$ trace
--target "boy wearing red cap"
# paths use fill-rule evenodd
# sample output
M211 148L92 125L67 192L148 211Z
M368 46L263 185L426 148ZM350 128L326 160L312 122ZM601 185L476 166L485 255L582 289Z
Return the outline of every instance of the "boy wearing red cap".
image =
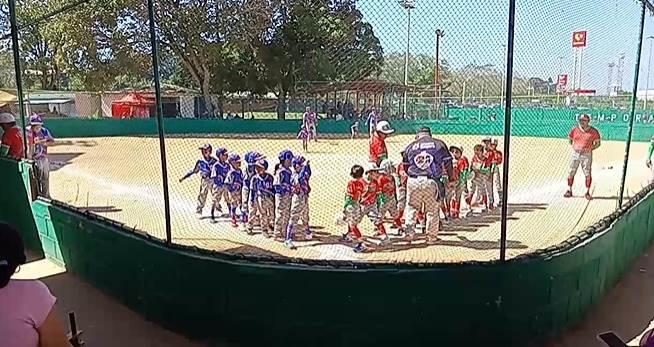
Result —
M569 134L569 140L572 147L572 156L569 174L567 181L568 189L564 195L564 197L568 198L573 196L572 189L574 178L579 167L581 165L585 178L585 182L586 192L585 197L588 201L592 199L590 189L592 182L592 152L601 146L601 135L597 129L589 125L591 117L587 114L582 114L579 118L579 124L572 129Z

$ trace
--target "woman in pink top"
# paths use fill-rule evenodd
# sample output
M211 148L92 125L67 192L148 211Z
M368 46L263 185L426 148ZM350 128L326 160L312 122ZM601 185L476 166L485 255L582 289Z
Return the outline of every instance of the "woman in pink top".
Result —
M15 273L18 267L26 262L23 243L19 234L15 229L4 223L0 223L0 309L0 346L23 347L70 347L62 325L53 309L56 299L50 292L45 284L37 280L12 280L11 276Z

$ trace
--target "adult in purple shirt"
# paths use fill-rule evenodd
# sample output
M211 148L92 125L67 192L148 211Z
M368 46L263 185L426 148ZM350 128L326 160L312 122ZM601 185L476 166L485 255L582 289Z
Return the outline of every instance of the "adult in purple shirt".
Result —
M19 266L25 264L26 260L23 243L18 231L6 224L0 222L0 341L0 346L23 347L36 347L40 346L57 347L70 347L62 323L58 320L54 307L56 300L45 284L37 280L12 280L11 277L16 271Z
M452 158L447 146L442 140L433 138L429 127L423 127L418 132L415 140L406 147L407 184L407 203L404 214L406 239L412 240L415 234L415 224L417 214L423 206L426 218L426 229L428 236L428 242L436 241L440 225L439 215L441 199L445 194L443 183L453 178L453 171Z
M28 134L30 144L31 156L34 161L35 175L36 173L38 194L43 197L50 198L49 187L49 182L50 164L48 156L48 146L54 144L54 138L48 129L43 126L43 121L40 115L34 115L30 117L30 128Z

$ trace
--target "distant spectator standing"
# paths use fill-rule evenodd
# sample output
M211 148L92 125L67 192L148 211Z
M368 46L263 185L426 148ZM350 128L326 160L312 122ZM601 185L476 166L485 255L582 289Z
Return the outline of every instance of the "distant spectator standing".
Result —
M9 113L0 113L0 127L2 128L3 132L2 138L0 142L0 157L10 157L16 159L21 159L24 155L24 146L21 128L16 125L15 117Z
M40 346L59 347L66 347L70 346L65 333L63 325L58 319L54 307L56 299L44 283L37 280L12 280L11 277L21 265L26 263L26 259L23 242L18 231L6 224L0 222L0 306L2 310L0 317L0 345L15 347L36 347Z
M48 129L44 127L42 118L38 115L34 115L30 117L30 128L28 134L31 156L35 163L35 170L37 182L38 194L43 197L50 198L49 187L49 182L50 164L48 156L48 146L54 143L54 138Z

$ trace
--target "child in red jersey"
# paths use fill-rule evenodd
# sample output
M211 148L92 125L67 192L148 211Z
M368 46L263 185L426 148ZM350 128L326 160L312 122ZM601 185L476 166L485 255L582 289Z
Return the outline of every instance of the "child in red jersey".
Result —
M491 164L489 159L484 155L484 145L479 144L474 147L474 152L475 154L472 160L471 167L474 175L472 179L472 185L474 190L471 191L467 201L471 201L475 195L480 196L485 209L493 209L493 200L492 187L490 178L491 172Z
M467 182L470 171L470 165L468 159L463 154L463 147L460 145L452 145L449 149L453 156L454 162L454 168L453 172L455 181L453 181L447 191L448 195L447 200L450 201L450 217L456 219L460 217L461 199L462 194L468 194Z
M381 162L378 182L380 191L379 198L379 212L382 222L388 212L394 220L397 220L398 216L398 203L396 194L397 194L396 180L398 180L394 164L388 158Z
M357 243L354 249L355 252L361 252L365 250L363 243L363 237L358 226L362 219L361 200L364 191L367 184L363 178L364 172L364 168L359 165L354 165L350 171L351 180L348 182L347 187L343 215L348 227L347 233L343 235L343 241L351 241L353 236L356 243Z
M498 143L497 139L493 138L489 144L486 156L489 160L491 164L490 190L494 193L494 189L496 189L499 197L498 206L501 206L502 202L502 185L500 173L500 167L503 162L503 157L502 152L497 149Z

